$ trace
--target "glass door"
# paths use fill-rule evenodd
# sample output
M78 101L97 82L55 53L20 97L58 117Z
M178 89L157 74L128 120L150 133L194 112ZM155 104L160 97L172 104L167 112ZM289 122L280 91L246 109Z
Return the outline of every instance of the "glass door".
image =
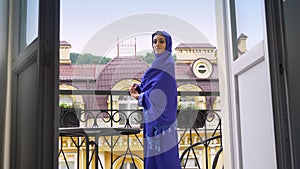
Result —
M277 168L275 141L275 134L273 114L271 83L269 61L268 40L265 5L264 1L258 0L249 1L245 0L231 0L224 2L218 2L217 8L218 38L218 45L220 50L220 54L227 57L220 59L220 63L225 67L224 78L222 78L221 85L230 87L221 89L222 97L229 106L222 110L226 112L224 118L229 120L225 122L224 133L225 141L224 150L232 155L231 159L224 160L226 166L230 168ZM257 153L252 152L257 149Z
M52 151L57 149L57 139L58 128L56 128L57 120L56 112L58 92L56 88L57 69L58 63L56 57L58 53L58 1L54 0L14 0L11 4L10 9L14 9L9 17L12 22L10 36L11 54L9 71L10 77L9 77L11 93L9 94L11 97L11 136L10 143L7 143L11 150L11 159L10 168L18 169L25 168L56 168L57 164L57 151Z

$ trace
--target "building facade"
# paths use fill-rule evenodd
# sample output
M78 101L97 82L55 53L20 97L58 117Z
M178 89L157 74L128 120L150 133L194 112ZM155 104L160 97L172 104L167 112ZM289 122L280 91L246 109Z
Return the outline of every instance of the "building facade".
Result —
M128 91L129 87L132 83L139 83L144 73L150 66L138 57L134 56L117 56L106 64L90 64L82 65L70 64L70 58L66 56L72 46L65 41L61 41L61 54L64 58L60 58L60 90L85 90L100 91ZM175 48L177 59L175 63L175 67L177 86L178 92L219 92L217 57L217 51L215 47L210 44L204 43L196 43L184 44L182 43ZM78 105L83 110L82 114L92 113L94 117L99 117L99 110L116 109L123 113L118 114L116 118L121 120L111 124L100 118L96 120L97 122L97 127L121 126L125 126L127 117L132 116L129 122L132 127L140 127L139 121L133 120L141 118L139 114L131 115L133 109L139 110L136 100L129 95L96 95L60 95L60 103L67 103L70 105ZM115 168L122 164L122 158L118 156L126 151L127 142L131 149L138 167L142 169L143 147L140 143L143 139L142 133L137 135L138 139L133 135L131 136L113 137L113 140L118 142L114 148L113 157L111 157L109 146L105 139L99 138L99 155L105 166L109 168L111 158L116 159L113 164ZM207 110L216 110L217 115L221 118L220 109L220 101L219 96L178 95L178 109L184 111L184 109ZM211 136L212 132L204 137L204 132L199 129L200 136L193 132L190 134L185 133L187 128L183 127L178 129L179 133L179 143L180 151L183 152L189 145L199 142L202 138ZM69 138L64 138L60 144L65 145L70 159L77 160L74 146ZM209 146L209 158L211 166L214 156L221 145L219 140ZM196 150L196 154L204 154L199 157L201 167L205 165L204 145L202 148ZM94 125L94 119L92 118L86 120L80 121L80 127L90 127ZM191 156L186 165L191 168L196 167L196 163L195 158ZM207 127L213 129L218 126L218 117L215 121L208 123ZM130 157L126 157L125 166L130 167L134 167ZM64 160L62 155L60 161L60 165L64 167ZM78 158L85 159L84 153Z

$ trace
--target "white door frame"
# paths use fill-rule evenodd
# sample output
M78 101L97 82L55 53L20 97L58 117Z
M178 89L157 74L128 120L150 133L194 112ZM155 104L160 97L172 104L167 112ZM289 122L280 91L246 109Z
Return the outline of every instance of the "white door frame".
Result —
M249 154L243 154L244 149L249 153L249 149L253 148L254 153L259 154L260 151L264 154L264 150L259 150L255 147L247 147L247 145L242 145L243 138L245 126L241 126L241 123L246 123L241 120L241 115L245 116L245 112L240 112L248 109L241 109L241 106L245 107L245 102L240 106L240 98L239 83L237 83L240 75L262 63L264 68L260 69L267 73L268 80L266 81L268 88L264 96L267 98L267 105L263 108L267 111L262 113L268 120L266 121L267 125L271 129L265 130L269 134L267 138L260 138L263 139L268 139L265 142L268 156L267 161L261 165L276 167L277 165L277 153L278 143L277 141L280 136L276 135L276 142L275 140L275 133L278 134L275 128L273 112L273 100L277 95L274 96L274 92L279 91L270 86L272 81L274 84L274 78L277 75L271 74L270 69L274 70L278 66L271 65L270 67L268 47L275 44L268 44L268 39L267 35L270 36L269 29L265 28L263 42L255 51L249 51L248 56L234 60L233 54L235 49L232 47L235 46L232 37L232 30L234 31L231 24L232 21L230 15L234 14L230 8L232 1L229 0L223 1L216 0L216 16L217 26L218 48L220 72L220 95L222 103L223 123L223 135L224 157L224 164L225 168L237 169L250 167L249 164L250 159L244 159L243 155L249 156ZM268 7L273 3L267 0L266 0ZM258 124L262 126L263 121L260 120L260 122L254 125ZM264 26L268 24L264 19ZM271 9L267 12L274 11L274 9ZM270 64L276 64L277 62ZM261 136L258 133L257 136ZM270 165L266 163L272 163Z

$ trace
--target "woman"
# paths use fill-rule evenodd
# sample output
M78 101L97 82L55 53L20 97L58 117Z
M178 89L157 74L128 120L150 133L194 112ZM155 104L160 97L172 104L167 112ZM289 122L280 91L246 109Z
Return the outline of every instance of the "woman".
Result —
M144 108L144 169L181 169L179 157L178 146L177 125L176 121L177 105L177 91L175 75L174 61L172 57L172 41L171 37L167 32L161 31L156 31L152 36L152 45L156 59L149 69L145 72L140 85L135 84L131 85L129 91L132 97L138 99L138 104Z

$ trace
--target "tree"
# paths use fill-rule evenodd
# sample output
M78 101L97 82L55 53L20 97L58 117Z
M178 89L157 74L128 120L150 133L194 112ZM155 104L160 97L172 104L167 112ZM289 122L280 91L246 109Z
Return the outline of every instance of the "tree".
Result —
M177 58L176 54L171 55L173 56L174 61L178 60L177 59Z
M153 63L155 59L155 55L151 52L147 52L146 55L142 55L138 56L140 58L144 61L149 64L152 64Z
M154 62L155 58L155 56L153 52L147 52L146 55L142 55L138 56L140 58L144 61L149 64L152 64ZM176 54L171 55L173 56L174 62L176 59Z
M71 53L70 56L70 57L72 64L107 64L111 59L112 58L108 58L104 56L96 56L88 53L82 54L75 53Z
M76 53L70 53L70 59L72 64L75 64L76 63L78 58L80 54Z

